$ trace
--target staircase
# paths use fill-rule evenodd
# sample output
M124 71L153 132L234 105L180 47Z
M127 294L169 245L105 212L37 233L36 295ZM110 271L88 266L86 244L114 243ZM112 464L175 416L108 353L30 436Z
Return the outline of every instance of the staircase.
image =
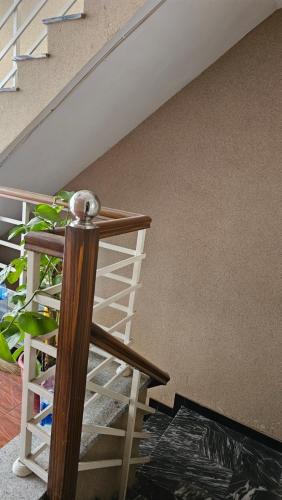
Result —
M77 499L86 500L92 500L96 497L102 499L111 499L118 494L120 486L121 458L123 454L124 438L126 434L128 410L126 403L119 401L115 401L106 396L97 394L95 399L92 392L86 390L85 405L83 420L83 431L81 436L80 451L80 463L84 465L84 470L79 471L77 487ZM45 494L49 461L48 445L51 437L51 427L47 425L43 427L37 425L32 428L33 435L32 446L35 451L29 461L29 466L34 473L23 477L16 475L24 469L16 469L14 463L19 454L21 446L21 440L20 435L0 450L0 466L1 476L6 478L0 484L0 498L7 500L15 500L21 498L25 500L36 500ZM104 357L90 351L88 363L88 379L103 387L108 387L112 391L129 398L132 384L132 376L124 377L123 373L117 374L118 363L110 360L107 364ZM137 441L150 439L150 434L142 431L142 422L145 411L139 413L135 427L135 442L132 452L137 457L136 462L149 459L148 455L139 454ZM147 377L143 377L140 384L140 400L145 402L148 383ZM131 470L128 480L129 487L132 487L134 479L134 470ZM92 468L86 467L91 462Z
M26 288L26 310L37 315L40 310L47 307L49 315L59 316L59 327L38 336L26 333L24 337L24 357L21 435L2 449L0 453L1 476L5 478L0 487L0 497L6 500L17 498L55 500L91 500L96 497L107 500L116 495L121 500L125 499L128 486L133 484L135 466L148 462L151 457L138 454L138 443L150 435L142 430L143 415L155 413L146 403L147 388L165 384L170 380L167 374L128 346L132 341L131 325L135 312L135 295L140 286L141 263L145 257L144 250L145 230L150 227L151 217L101 207L98 198L88 191L80 191L71 198L70 207L73 219L70 225L58 227L54 232L29 232L23 241L27 259ZM3 199L22 203L26 221L32 217L32 207L40 202L53 203L53 197L1 187L0 195ZM41 254L61 260L63 267L63 282L42 288ZM37 359L41 352L54 360L47 370L36 373ZM1 244L23 253L23 247L1 239ZM45 402L45 407L40 409L33 406L36 396ZM55 378L55 393L44 385ZM0 220L15 224L20 222L0 216ZM42 425L52 413L52 426ZM62 211L68 210L68 204L61 202ZM12 461L15 478L11 475ZM115 242L116 235L122 239Z
M27 128L66 86L83 67L115 34L145 2L145 0L122 0L118 1L94 0L55 0L39 0L35 2L31 0L13 0L1 3L0 10L0 42L0 115L5 118L0 121L0 153L6 150L6 154L12 149L15 142Z
M0 169L1 183L8 186L52 194L56 192L129 133L168 100L194 79L257 25L273 13L279 5L275 0L217 0L213 2L201 2L193 0L79 0L16 0L18 16L11 12L12 0L1 0L0 17L11 13L9 20L0 30L0 53L9 43L11 47L0 63L0 79L3 91L0 95ZM15 35L25 21L33 17L32 13L35 8L40 9L29 25L15 41Z

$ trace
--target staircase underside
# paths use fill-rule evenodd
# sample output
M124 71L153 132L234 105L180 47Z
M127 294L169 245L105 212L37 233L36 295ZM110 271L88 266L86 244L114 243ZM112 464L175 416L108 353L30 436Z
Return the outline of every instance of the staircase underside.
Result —
M177 9L174 0L151 0L146 3L84 66L5 149L0 156L1 166L0 174L1 184L47 193L54 193L126 135L165 102L209 66L247 33L272 13L276 7L274 0L251 0L216 0L212 2L189 0L177 0ZM36 65L36 80L41 86L39 65L51 64L52 56L46 59L20 62L21 65ZM25 94L20 92L9 94L10 102ZM0 127L8 113L8 108L2 112ZM87 17L75 22L76 26L87 21ZM275 15L281 19L281 11L277 11Z

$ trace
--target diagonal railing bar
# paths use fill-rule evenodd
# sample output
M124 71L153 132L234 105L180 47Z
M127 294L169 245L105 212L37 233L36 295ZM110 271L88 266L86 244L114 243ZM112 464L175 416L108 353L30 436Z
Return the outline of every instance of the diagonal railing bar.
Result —
M14 2L8 10L0 20L0 31L3 27L14 13L15 12L22 1L23 0L15 0Z
M132 367L139 370L150 378L150 386L162 385L166 385L170 379L169 374L160 369L155 365L123 343L116 339L102 328L96 324L92 324L91 329L90 342L118 359L127 363Z
M0 83L0 89L4 87L15 75L17 71L17 68L13 67L4 78Z

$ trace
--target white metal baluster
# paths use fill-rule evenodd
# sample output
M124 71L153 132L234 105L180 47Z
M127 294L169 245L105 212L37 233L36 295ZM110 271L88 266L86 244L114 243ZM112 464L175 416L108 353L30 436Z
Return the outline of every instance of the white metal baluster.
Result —
M146 234L146 230L140 230L137 235L136 250L136 255L140 255L143 254ZM141 270L142 260L139 260L134 263L133 267L132 278L132 284L133 286L138 284L140 277ZM128 314L132 314L134 311L134 304L135 300L136 290L133 290L130 294L129 298L128 309ZM131 320L126 324L125 335L125 343L129 343L131 330L132 320Z
M31 206L30 204L26 202L22 202L22 224L26 224L29 222L31 210ZM26 274L27 273L23 272L20 278L19 283L21 285L25 283L26 281ZM20 253L21 256L23 256L25 252L24 246L22 245ZM21 242L25 241L24 240L24 235L22 235L21 238Z
M133 373L130 400L128 411L128 417L126 435L124 447L122 467L120 487L119 496L119 500L123 500L126 498L126 494L127 488L129 471L131 460L131 456L133 440L134 436L136 415L138 399L141 373L134 368Z
M127 310L127 314L133 317L136 292L138 285L141 271L142 259L139 259L133 263L133 268L131 282L131 286L134 287L132 292L129 295L129 300ZM137 236L135 255L138 256L143 254L145 241L146 230L139 230ZM130 338L132 322L132 319L130 319L126 324L124 338L124 344L130 344ZM120 373L120 371L124 371L125 363L122 363L120 367L117 368L117 373ZM128 376L131 372L130 368L127 372L124 372L124 376Z
M15 9L13 15L13 36L15 36L19 27L20 21L20 13L19 9L17 5L18 4L17 0L14 0L14 5ZM18 38L15 42L13 46L13 58L17 56L20 52L20 39ZM17 62L13 61L13 68L15 72L14 76L13 77L13 86L17 88Z
M4 16L0 19L0 31L3 27L7 22L14 12L15 8L23 1L21 0L14 0L14 2L6 12Z
M21 427L20 452L20 459L15 462L13 468L14 473L20 476L26 475L29 473L28 469L24 466L25 460L31 453L32 433L27 428L28 421L32 419L33 415L34 393L28 389L28 385L31 380L35 378L36 370L36 349L31 347L31 336L26 333L24 344L24 360L23 383L22 404ZM40 254L28 251L27 254L27 299L31 298L34 292L39 287L40 273ZM28 310L37 310L37 304L32 300L27 307Z

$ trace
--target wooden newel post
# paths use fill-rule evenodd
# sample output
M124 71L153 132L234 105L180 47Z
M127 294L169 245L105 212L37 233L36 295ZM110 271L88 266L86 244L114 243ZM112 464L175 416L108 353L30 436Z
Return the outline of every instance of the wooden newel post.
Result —
M53 417L47 493L45 497L49 500L75 500L78 470L79 454L85 393L90 334L90 327L92 319L96 270L98 251L98 230L92 221L100 209L100 202L90 191L80 191L75 194L70 202L70 208L76 219L66 229L63 272L63 278L58 343Z

